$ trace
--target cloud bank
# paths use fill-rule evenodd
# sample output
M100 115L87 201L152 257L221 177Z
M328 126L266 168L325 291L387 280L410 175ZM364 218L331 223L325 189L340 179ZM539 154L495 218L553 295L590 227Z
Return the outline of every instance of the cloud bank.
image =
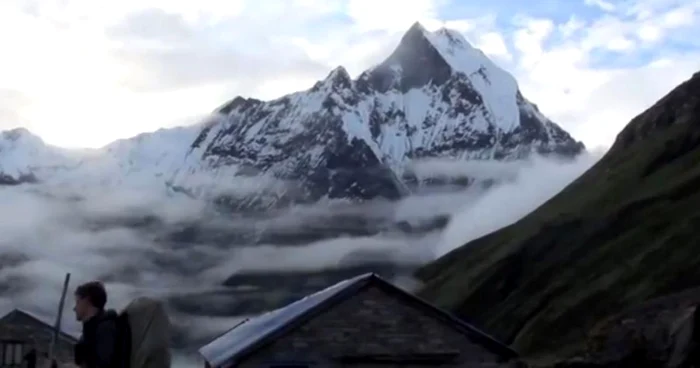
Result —
M249 218L218 212L210 206L190 197L165 195L166 191L127 191L84 191L72 193L41 185L0 188L0 205L7 210L0 212L0 306L4 312L14 307L24 308L50 321L54 318L64 274L72 273L71 287L92 279L104 280L109 290L111 307L120 308L133 298L143 294L169 299L174 295L192 295L227 292L221 283L228 277L239 272L271 273L331 269L336 268L354 254L379 251L398 264L415 265L425 262L473 239L517 220L551 197L595 162L598 156L582 156L577 161L566 163L539 158L524 163L506 163L432 162L429 173L461 176L465 174L478 178L496 177L504 180L501 184L488 188L476 185L462 191L415 195L393 204L383 201L360 204L329 203L293 208L263 217ZM187 333L188 341L202 341L230 327L237 317L194 315L176 308L172 310L174 323ZM437 216L445 216L451 219L445 230L403 233L396 224L402 222L417 224L433 220ZM332 224L334 235L304 242L284 243L287 236L324 231ZM364 219L365 223L387 225L368 235L353 233L350 222ZM68 330L77 333L79 329L70 310L72 301L69 297L63 322ZM278 236L262 242L246 236L263 230L277 232ZM189 234L194 223L199 234ZM280 287L284 288L284 279L279 279Z
M442 234L441 241L435 249L435 256L439 257L464 244L515 222L530 213L562 190L570 183L597 162L603 156L598 153L581 155L572 162L563 162L539 158L520 164L513 173L514 179L505 181L483 193L478 199L459 210Z
M0 3L0 42L5 50L0 78L3 82L0 103L0 130L24 125L51 143L66 146L101 146L116 139L183 123L184 118L203 114L237 95L266 99L309 88L336 66L344 65L353 76L386 58L407 28L417 20L430 29L446 26L462 32L475 45L516 77L525 96L539 105L542 111L589 147L608 146L626 122L700 68L700 44L694 35L700 32L700 0L572 1L555 5L547 0L523 3L500 0L477 5L457 0L416 0L408 4L394 0L343 0L199 1L195 7L184 1L130 0L112 4L74 0L7 0Z

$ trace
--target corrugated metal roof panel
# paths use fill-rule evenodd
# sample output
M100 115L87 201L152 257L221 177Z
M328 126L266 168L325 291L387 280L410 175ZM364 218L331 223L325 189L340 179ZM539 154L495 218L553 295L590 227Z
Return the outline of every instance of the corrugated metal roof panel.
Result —
M343 281L301 299L286 306L263 314L244 321L200 349L200 354L214 367L219 366L265 337L273 333L307 312L322 304L326 301L351 287L368 280L373 274L365 274Z

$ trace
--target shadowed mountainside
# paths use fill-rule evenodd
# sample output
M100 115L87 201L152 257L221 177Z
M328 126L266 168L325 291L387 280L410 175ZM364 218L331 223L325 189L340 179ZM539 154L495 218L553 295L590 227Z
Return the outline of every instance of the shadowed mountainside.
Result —
M680 291L700 284L700 234L697 230L700 224L700 73L696 73L647 110L632 120L618 136L610 151L593 167L556 196L516 223L467 244L419 270L418 277L427 283L421 292L422 296L475 321L487 331L510 343L522 353L529 355L571 353L582 346L586 332L602 318L652 298Z

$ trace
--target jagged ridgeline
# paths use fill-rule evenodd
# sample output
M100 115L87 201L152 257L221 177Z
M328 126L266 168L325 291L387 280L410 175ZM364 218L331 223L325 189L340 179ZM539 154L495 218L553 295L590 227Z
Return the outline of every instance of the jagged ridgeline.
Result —
M370 199L380 197L394 199L416 190L419 183L445 183L437 178L419 178L407 168L414 160L438 158L509 160L524 158L535 152L571 157L583 151L583 145L539 112L536 106L523 97L514 78L469 44L460 33L445 29L429 32L416 22L406 33L395 50L385 61L352 79L343 67L337 68L311 88L270 101L237 97L217 109L217 115L199 125L163 130L116 142L90 155L69 154L45 145L26 131L5 132L0 141L0 171L3 182L71 181L94 185L118 185L153 180L179 192L194 195L213 193L246 178L264 176L281 180L284 184L256 185L256 193L216 194L221 199L245 208L259 208L292 201L312 202L321 198Z
M239 97L222 106L217 112L227 115L224 121L204 129L193 145L195 153L209 164L205 170L215 170L233 161L255 171L268 172L301 184L299 190L311 198L396 198L415 188L418 179L404 168L412 161L429 158L451 158L501 160L525 158L534 152L571 157L583 151L583 145L541 114L536 107L522 96L513 77L497 66L456 32L444 29L429 33L419 24L415 24L404 36L395 51L382 63L362 73L354 81L343 67L337 68L310 89L267 102Z

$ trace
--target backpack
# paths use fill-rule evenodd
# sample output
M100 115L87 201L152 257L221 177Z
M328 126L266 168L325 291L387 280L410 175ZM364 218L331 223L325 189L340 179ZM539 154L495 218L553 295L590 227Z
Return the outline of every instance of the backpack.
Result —
M142 296L132 301L117 317L117 325L116 354L120 359L115 363L114 368L170 368L171 362L171 357L169 345L170 341L170 322L164 307L160 301Z

